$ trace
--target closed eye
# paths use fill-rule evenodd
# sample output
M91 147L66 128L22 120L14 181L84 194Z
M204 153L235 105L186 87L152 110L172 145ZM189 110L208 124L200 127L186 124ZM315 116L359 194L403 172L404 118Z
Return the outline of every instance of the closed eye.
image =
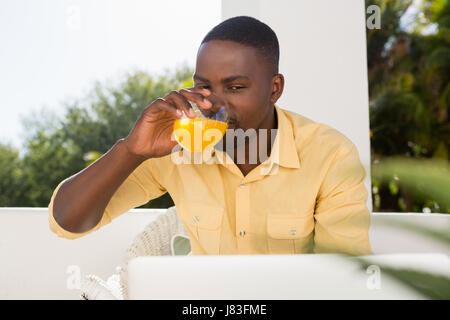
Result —
M229 89L229 90L233 91L237 91L241 89L243 89L246 87L242 86L232 86L228 87ZM208 89L211 87L207 85L197 85L199 86L195 86L201 89Z

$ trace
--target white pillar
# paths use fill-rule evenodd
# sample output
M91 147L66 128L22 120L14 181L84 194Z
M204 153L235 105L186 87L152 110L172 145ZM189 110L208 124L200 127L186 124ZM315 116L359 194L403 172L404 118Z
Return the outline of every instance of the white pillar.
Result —
M285 89L278 103L281 108L291 110L315 121L327 124L335 128L349 138L358 148L361 160L367 172L365 184L369 193L367 204L370 211L372 211L370 170L370 151L366 40L365 30L366 24L364 0L303 0L299 1L287 0L222 0L222 20L239 15L246 15L254 17L269 25L277 34L280 45L280 71L285 77Z

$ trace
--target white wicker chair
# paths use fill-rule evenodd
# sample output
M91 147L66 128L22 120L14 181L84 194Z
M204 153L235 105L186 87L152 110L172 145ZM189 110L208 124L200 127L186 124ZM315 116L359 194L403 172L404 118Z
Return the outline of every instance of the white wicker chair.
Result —
M182 221L179 219L176 207L174 206L167 209L166 213L161 214L158 218L147 225L142 232L137 235L130 246L126 251L125 258L121 265L116 268L116 273L111 276L105 281L99 277L94 275L88 275L83 279L80 290L82 299L91 300L114 299L122 300L128 298L127 293L128 284L126 274L129 261L134 258L140 256L156 256L171 255L171 241L173 236L179 234L183 235L187 237L188 235Z

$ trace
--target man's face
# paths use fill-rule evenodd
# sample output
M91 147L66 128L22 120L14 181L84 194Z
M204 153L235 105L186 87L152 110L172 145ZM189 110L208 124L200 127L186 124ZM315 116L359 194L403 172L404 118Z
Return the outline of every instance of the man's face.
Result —
M194 88L208 88L225 106L230 118L229 129L241 128L245 130L250 128L259 129L263 122L273 110L271 99L273 71L266 59L254 48L230 41L212 40L200 46L197 57L196 68L194 76Z

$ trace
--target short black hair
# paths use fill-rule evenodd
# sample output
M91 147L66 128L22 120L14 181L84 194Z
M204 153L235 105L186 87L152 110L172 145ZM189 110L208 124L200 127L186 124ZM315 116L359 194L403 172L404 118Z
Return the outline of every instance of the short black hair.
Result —
M244 45L253 47L259 50L272 66L275 74L278 74L279 58L279 44L278 39L274 31L266 24L253 17L247 16L237 16L228 19L222 22L209 31L200 44L203 44L212 40L227 40L236 42Z

